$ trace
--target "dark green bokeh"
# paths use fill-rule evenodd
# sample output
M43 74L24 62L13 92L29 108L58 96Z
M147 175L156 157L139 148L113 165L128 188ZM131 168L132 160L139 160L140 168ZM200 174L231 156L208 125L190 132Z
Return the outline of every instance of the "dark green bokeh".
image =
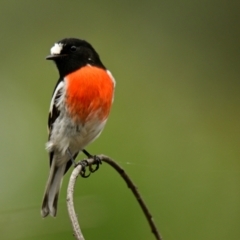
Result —
M105 65L111 70L117 81L115 101L108 124L100 138L87 149L92 153L104 153L116 159L132 177L146 201L165 240L186 240L240 239L240 173L239 169L240 119L240 104L239 88L240 64L239 1L109 1L13 1L1 1L0 6L1 99L0 172L0 239L47 239L72 239L72 232L66 209L66 190L69 174L65 177L61 193L57 218L40 219L40 206L48 172L48 157L43 148L47 138L46 125L50 98L58 76L54 65L44 59L53 43L65 37L78 37L88 40L98 51ZM154 239L139 207L128 189L116 173L105 164L101 170L87 179L80 179L75 194L75 203L82 229L86 239Z

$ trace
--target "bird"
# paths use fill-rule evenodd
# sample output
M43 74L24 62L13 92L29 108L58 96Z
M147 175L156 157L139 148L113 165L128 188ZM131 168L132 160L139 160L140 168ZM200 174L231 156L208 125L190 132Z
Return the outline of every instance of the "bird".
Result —
M50 165L50 171L42 201L41 214L43 218L49 215L55 217L57 213L57 208L59 193L64 175L69 169L80 152L84 153L89 157L93 156L86 151L86 146L93 142L101 133L107 121L114 98L114 94L116 82L112 74L103 64L100 57L91 44L84 40L76 38L64 38L54 44L50 50L50 54L45 59L52 60L55 64L59 74L59 78L53 92L48 117L48 140L46 144L46 149L49 155Z

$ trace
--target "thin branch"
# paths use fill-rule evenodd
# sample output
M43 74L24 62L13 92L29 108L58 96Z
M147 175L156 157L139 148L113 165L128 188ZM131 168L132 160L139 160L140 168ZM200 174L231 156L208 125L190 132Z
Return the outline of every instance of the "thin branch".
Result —
M152 232L157 240L162 240L162 238L153 220L153 218L138 190L130 178L126 173L115 161L108 157L104 155L98 155L98 157L102 162L106 162L116 170L124 180L129 188L130 188L135 197L140 205L141 208L150 226ZM70 178L67 193L67 202L69 215L72 225L74 231L74 235L77 240L84 240L84 238L81 232L74 208L73 199L74 185L75 187L76 180L79 174L82 174L82 166L78 165L73 171ZM86 159L88 160L83 160L87 162L88 166L92 165L96 163L95 159Z
M99 156L102 161L107 163L113 167L121 176L125 181L128 187L130 188L136 199L139 203L141 208L144 213L145 217L146 217L149 224L152 232L155 236L157 240L162 240L162 238L153 220L153 218L151 214L139 192L137 188L134 184L133 182L123 169L114 161L110 158L106 156L102 155Z
M70 219L74 233L75 238L78 240L84 240L78 221L77 216L75 211L74 206L73 198L74 188L77 178L79 175L82 169L82 165L77 165L77 167L75 167L70 177L70 178L67 191L67 206Z

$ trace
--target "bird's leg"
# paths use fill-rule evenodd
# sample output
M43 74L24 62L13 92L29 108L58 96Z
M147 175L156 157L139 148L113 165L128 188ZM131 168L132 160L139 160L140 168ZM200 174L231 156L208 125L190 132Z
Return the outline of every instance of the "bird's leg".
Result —
M77 164L75 162L71 152L69 148L67 150L67 154L68 154L72 163L75 168Z
M85 160L83 160L76 164L69 148L67 150L67 154L69 155L70 159L71 160L74 167L74 168L80 164L82 167L82 169L80 173L82 177L86 178L90 176L91 172L87 175L86 174L86 166L88 166L88 162Z
M89 158L93 158L95 162L96 168L95 166L95 170L92 166L91 164L89 167L91 173L92 173L98 170L100 165L101 163L102 165L102 162L100 158L96 155L92 155L89 153L84 149L81 151Z

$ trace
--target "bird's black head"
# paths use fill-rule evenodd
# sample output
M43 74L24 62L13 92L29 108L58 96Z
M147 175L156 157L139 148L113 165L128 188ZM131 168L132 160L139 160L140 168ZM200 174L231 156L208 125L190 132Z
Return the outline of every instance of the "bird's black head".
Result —
M56 64L59 71L60 77L64 77L70 73L88 64L106 69L102 63L98 54L91 45L87 42L86 41L74 38L65 38L56 43L55 44L51 49L51 55L47 56L46 59L49 60L53 60Z

